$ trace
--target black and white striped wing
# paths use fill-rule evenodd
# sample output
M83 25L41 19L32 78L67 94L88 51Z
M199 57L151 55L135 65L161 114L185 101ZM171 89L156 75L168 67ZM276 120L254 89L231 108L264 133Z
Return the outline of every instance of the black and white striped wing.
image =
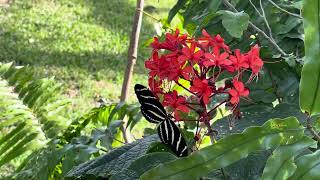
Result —
M164 144L168 145L175 154L179 157L183 157L188 155L188 148L186 144L186 142L179 129L175 123L169 119L167 117L167 119L159 124L158 129L158 133L161 140Z
M139 101L139 102L141 105L141 111L144 116L149 122L154 123L159 123L163 121L167 118L167 114L164 108L156 96L154 96L152 92L146 87L142 85L138 84L136 84L135 87L135 92Z

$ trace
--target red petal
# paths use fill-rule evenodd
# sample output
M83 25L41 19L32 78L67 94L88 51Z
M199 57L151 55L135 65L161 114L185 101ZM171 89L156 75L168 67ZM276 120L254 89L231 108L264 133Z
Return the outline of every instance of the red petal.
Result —
M179 105L176 109L181 111L187 113L189 112L189 108L187 106L183 105Z
M194 53L193 57L194 55L194 59L198 60L199 59L204 55L204 52L201 50L197 51L196 53Z
M242 96L248 96L249 95L249 91L250 90L246 89L239 94Z
M236 104L239 103L240 99L239 97L232 97L230 100L231 105L232 104Z
M210 36L204 28L202 31L202 35L206 37L210 37Z
M228 93L233 97L237 97L238 95L238 91L237 91L233 89L231 89L231 91L230 89Z

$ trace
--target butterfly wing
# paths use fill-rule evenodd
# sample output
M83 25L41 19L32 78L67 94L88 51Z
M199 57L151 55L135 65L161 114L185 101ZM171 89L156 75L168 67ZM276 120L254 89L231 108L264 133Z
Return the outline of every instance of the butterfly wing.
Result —
M179 129L175 123L171 120L168 118L166 118L165 121L161 122L158 127L158 134L162 142L168 146L169 146L172 151L179 157L183 157L188 155L188 148L186 144L186 142Z
M135 84L135 92L139 101L141 105L141 111L144 116L149 122L159 124L157 130L158 128L158 134L162 142L168 146L169 146L172 151L179 157L183 157L188 155L188 148L186 142L179 129L176 125L168 116L164 108L157 98L153 94L148 88L139 84Z
M139 101L141 105L141 111L144 116L149 122L154 123L159 123L163 121L167 118L167 115L165 110L161 103L159 101L157 97L153 95L153 93L146 87L142 85L138 84L136 84L135 87L135 92Z

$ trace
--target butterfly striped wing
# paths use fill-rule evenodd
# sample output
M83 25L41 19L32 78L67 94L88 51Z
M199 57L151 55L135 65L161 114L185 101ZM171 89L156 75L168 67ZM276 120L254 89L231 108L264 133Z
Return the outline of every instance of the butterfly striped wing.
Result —
M174 122L170 119L161 103L159 101L148 88L139 84L135 84L135 92L139 101L141 105L141 111L143 115L149 122L158 124L158 134L160 138L163 143L170 147L171 150L179 157L183 157L188 155L188 150L186 142L179 129Z
M135 87L135 92L139 101L139 102L141 105L141 111L144 116L149 122L153 123L157 123L157 124L163 121L167 118L167 114L164 108L156 96L154 96L152 92L146 87L142 85L138 84L136 84Z
M165 121L161 122L158 127L158 134L162 142L170 147L171 150L179 157L183 157L188 155L188 148L185 140L176 124L171 120L168 118L166 118Z

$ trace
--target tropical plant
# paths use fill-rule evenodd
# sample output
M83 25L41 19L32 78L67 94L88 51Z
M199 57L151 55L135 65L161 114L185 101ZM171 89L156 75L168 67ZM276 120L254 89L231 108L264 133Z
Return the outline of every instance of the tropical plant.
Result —
M0 142L1 152L1 158L0 166L23 154L29 153L42 147L51 139L57 137L62 130L67 127L68 123L67 118L61 115L71 101L58 98L59 90L59 85L54 83L54 79L34 79L33 75L28 69L28 67L17 67L10 63L11 64L0 64L0 72L1 92L0 105L1 111L0 122L1 138Z
M1 153L0 167L12 163L15 171L10 174L1 174L7 176L7 178L26 179L33 179L62 178L72 167L88 160L93 157L100 155L121 144L122 144L122 138L119 132L119 128L124 118L128 119L128 128L132 129L137 122L141 119L141 115L137 114L139 110L138 106L125 104L103 104L99 107L92 109L87 113L78 118L72 119L72 114L65 118L64 114L69 114L69 105L71 101L61 95L59 85L51 78L37 79L28 67L15 66L12 62L7 64L0 64L0 134L0 149Z
M231 179L235 178L244 179L304 179L320 179L320 162L318 146L320 142L319 131L320 98L319 93L320 66L319 37L320 1L304 0L302 8L302 1L286 1L282 0L254 1L221 0L214 1L204 0L178 0L177 4L171 9L168 19L169 23L178 13L186 30L195 36L199 36L202 29L206 29L209 34L220 34L225 39L225 43L230 45L230 49L241 49L247 53L252 43L261 45L261 57L266 65L260 72L259 81L248 86L250 93L250 101L241 101L238 105L242 113L237 116L233 113L208 125L218 132L217 141L206 147L199 150L184 158L176 158L169 154L170 150L160 142L149 143L151 138L155 141L160 141L151 136L114 150L108 154L75 167L68 173L67 178L85 178L90 177L120 179L213 179L218 178ZM193 138L197 137L197 131L190 131L196 127L189 126L186 122L181 130L188 142L194 142ZM164 86L150 86L153 92L163 87L172 88L170 82ZM175 45L175 41L171 41L173 36L167 37L166 43L157 45ZM170 70L166 68L159 68L158 77L161 81L161 73ZM164 58L159 58L154 55L152 59L159 59L159 66ZM139 143L143 143L143 148L136 148ZM175 110L182 110L175 106L170 106ZM176 53L171 53L168 57L176 56ZM224 75L224 79L230 78L230 75ZM186 60L192 60L192 56L188 56ZM183 71L178 71L169 71L173 73L178 73ZM192 87L198 83L190 83ZM166 99L164 95L160 100ZM194 147L194 143L188 144ZM181 76L177 80L178 84ZM300 95L300 105L298 100ZM216 103L213 99L212 103Z

